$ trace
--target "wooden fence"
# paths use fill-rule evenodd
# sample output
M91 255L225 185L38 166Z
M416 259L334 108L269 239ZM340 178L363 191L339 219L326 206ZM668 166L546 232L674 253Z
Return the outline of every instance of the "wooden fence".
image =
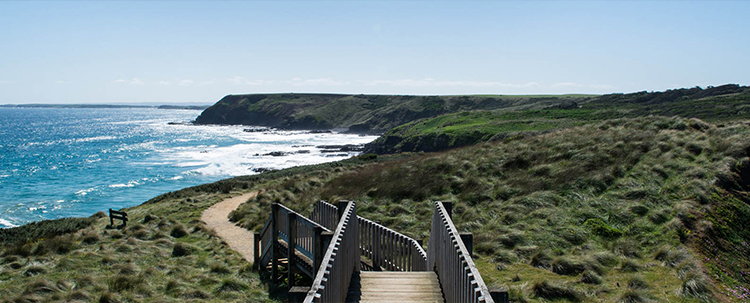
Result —
M343 302L345 301L353 273L359 271L360 258L358 241L359 237L357 220L356 206L354 202L348 202L340 217L341 217L335 230L330 244L318 269L312 285L304 301L305 303L320 302Z
M392 271L427 271L427 255L425 251L417 241L413 239L379 224L364 218L358 216L358 220L360 239L360 246L361 254L371 260L375 268L382 268Z
M313 211L310 216L310 219L331 230L334 230L337 226L339 219L338 207L329 203L325 201L320 201L315 204Z
M478 302L495 303L487 287L481 277L469 253L453 223L449 212L442 202L435 202L428 248L428 266L435 269L440 280L446 302Z
M293 276L295 272L295 268L311 277L315 277L315 271L320 265L323 258L326 246L321 235L325 232L331 232L329 229L301 215L282 205L275 203L271 205L271 216L259 234L255 234L255 259L256 268L272 263L272 277L276 280L278 273L278 259L285 256L288 261L289 286L292 287L294 282ZM278 248L278 244L285 245L285 249ZM300 259L304 262L296 262Z

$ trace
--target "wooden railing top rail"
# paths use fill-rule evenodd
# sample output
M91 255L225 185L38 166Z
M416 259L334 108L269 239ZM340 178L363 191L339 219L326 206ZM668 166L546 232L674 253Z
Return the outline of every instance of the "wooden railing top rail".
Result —
M444 206L443 203L438 201L435 205L436 214L442 219L444 226L447 230L452 241L451 250L455 247L460 258L465 262L471 278L476 282L476 291L481 292L481 301L488 303L494 303L494 301L489 290L484 282L471 257L470 253L461 239L461 237L452 220L449 213ZM428 247L431 252L435 251L440 248L432 247ZM429 243L429 246L438 245L440 243ZM443 280L450 277L445 277L440 279ZM431 258L435 258L433 255Z
M281 204L277 203L280 213L284 213L285 215L289 213L293 213L297 215L297 221L311 228L319 227L323 228L324 231L329 232L332 230L324 226L315 222L304 216L292 210Z
M419 242L412 238L398 232L380 224L371 220L358 216L358 220L360 220L372 224L385 231L393 233L397 236L405 238L409 240L411 244L415 247L421 257L426 261L427 257L427 254L423 247L419 243Z

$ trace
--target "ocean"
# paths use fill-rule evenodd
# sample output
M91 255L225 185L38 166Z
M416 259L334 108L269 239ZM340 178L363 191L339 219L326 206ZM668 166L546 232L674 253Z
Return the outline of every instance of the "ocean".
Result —
M187 187L211 182L234 176L254 174L265 169L276 169L341 160L359 154L355 152L331 152L317 146L368 143L377 137L335 133L312 133L308 131L288 131L268 130L249 132L247 126L198 126L185 123L194 120L201 112L194 110L172 110L149 108L101 109L62 108L0 108L0 228L12 227L35 221L77 216L89 216L96 212L138 205L157 195Z

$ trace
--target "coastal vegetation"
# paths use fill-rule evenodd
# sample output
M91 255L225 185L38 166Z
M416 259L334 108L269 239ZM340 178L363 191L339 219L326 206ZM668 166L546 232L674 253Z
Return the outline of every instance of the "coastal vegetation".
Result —
M436 151L475 144L480 142L505 139L514 136L523 136L544 133L549 130L565 128L617 118L632 118L652 115L663 116L678 116L688 118L697 118L705 121L718 123L750 118L750 88L732 84L715 87L679 89L662 92L640 92L628 94L613 94L581 99L576 102L568 100L540 109L511 110L505 109L464 111L416 120L391 129L366 147L366 151L380 154L410 151Z
M399 125L415 120L460 111L484 109L488 110L501 108L509 110L537 109L555 105L582 102L592 97L591 95L565 95L513 96L498 95L476 96L419 96L397 95L351 95L329 94L255 94L251 95L228 95L206 110L195 120L196 124L223 124L264 126L291 129L324 129L343 128L355 133L381 133Z
M258 194L230 214L229 219L250 230L259 230L267 220L271 203L281 203L306 215L317 200L355 200L360 215L428 243L433 201L453 201L453 219L460 231L474 233L475 262L489 287L506 286L513 302L743 302L750 296L750 230L750 127L742 120L750 118L747 87L731 85L704 89L696 88L663 92L598 96L567 96L540 102L546 96L529 96L516 100L514 107L489 111L465 111L459 105L455 113L405 123L381 138L394 134L428 142L428 135L447 143L407 146L404 140L390 144L393 154L379 155L371 153L337 162L292 168L233 178L163 194L127 211L131 220L123 230L108 228L109 220L101 214L86 218L42 222L0 231L0 297L9 302L76 301L122 302L233 301L284 301L284 285L271 286L199 220L204 209L228 197L258 190ZM312 97L279 107L281 122L319 120L301 117L324 94ZM223 106L270 106L267 100L289 94L230 96ZM485 97L508 101L514 97L470 96L467 103L458 97L417 97L413 100L442 100L444 104L481 104ZM372 96L334 95L343 98L361 99L356 106L379 100ZM367 131L387 126L367 119ZM260 96L258 100L239 102L249 96Z
M431 200L454 201L454 220L461 230L473 233L478 265L485 281L491 285L509 287L512 300L521 302L547 300L589 301L594 300L627 302L741 300L747 296L749 250L743 225L750 217L746 188L750 127L737 122L719 127L697 119L642 117L610 120L534 136L511 138L450 151L396 158L378 157L378 162L317 172L312 176L296 175L266 183L263 192L231 214L230 218L250 229L259 229L265 221L270 203L279 202L305 213L317 199L358 201L358 214L428 243Z

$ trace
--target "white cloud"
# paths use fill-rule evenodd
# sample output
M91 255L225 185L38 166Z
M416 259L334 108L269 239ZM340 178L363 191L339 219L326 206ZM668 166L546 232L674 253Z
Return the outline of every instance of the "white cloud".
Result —
M15 82L12 81L0 80L0 84L11 84Z
M523 88L540 87L540 84L534 82L530 82L522 84L506 83L494 81L479 81L459 80L455 81L443 80L438 80L431 78L426 78L420 80L410 79L388 80L381 80L357 81L363 85L372 86L384 85L395 86L422 87L492 87L515 88Z
M126 83L136 85L143 85L144 83L144 82L137 78L132 78L131 80L127 80L121 79L115 80L114 83Z
M66 83L66 82L62 80L59 80L54 83L58 84L62 84Z
M242 77L236 76L234 77L225 79L230 83L236 85L242 85L244 81L247 81Z
M194 81L187 79L183 80L182 79L179 83L180 86L189 86L193 84L194 82Z
M351 83L347 81L341 81L330 78L323 78L309 79L303 80L299 78L293 78L291 84L297 86L341 86L348 85Z
M165 86L170 85L170 82L166 81L159 81L159 83L157 83L161 86Z
M561 83L556 83L551 86L551 87L555 88L568 87L583 87L583 85L573 82L559 82Z
M551 85L552 88L589 88L602 90L609 89L613 89L614 87L610 85L587 84L582 84L574 82L561 82Z

